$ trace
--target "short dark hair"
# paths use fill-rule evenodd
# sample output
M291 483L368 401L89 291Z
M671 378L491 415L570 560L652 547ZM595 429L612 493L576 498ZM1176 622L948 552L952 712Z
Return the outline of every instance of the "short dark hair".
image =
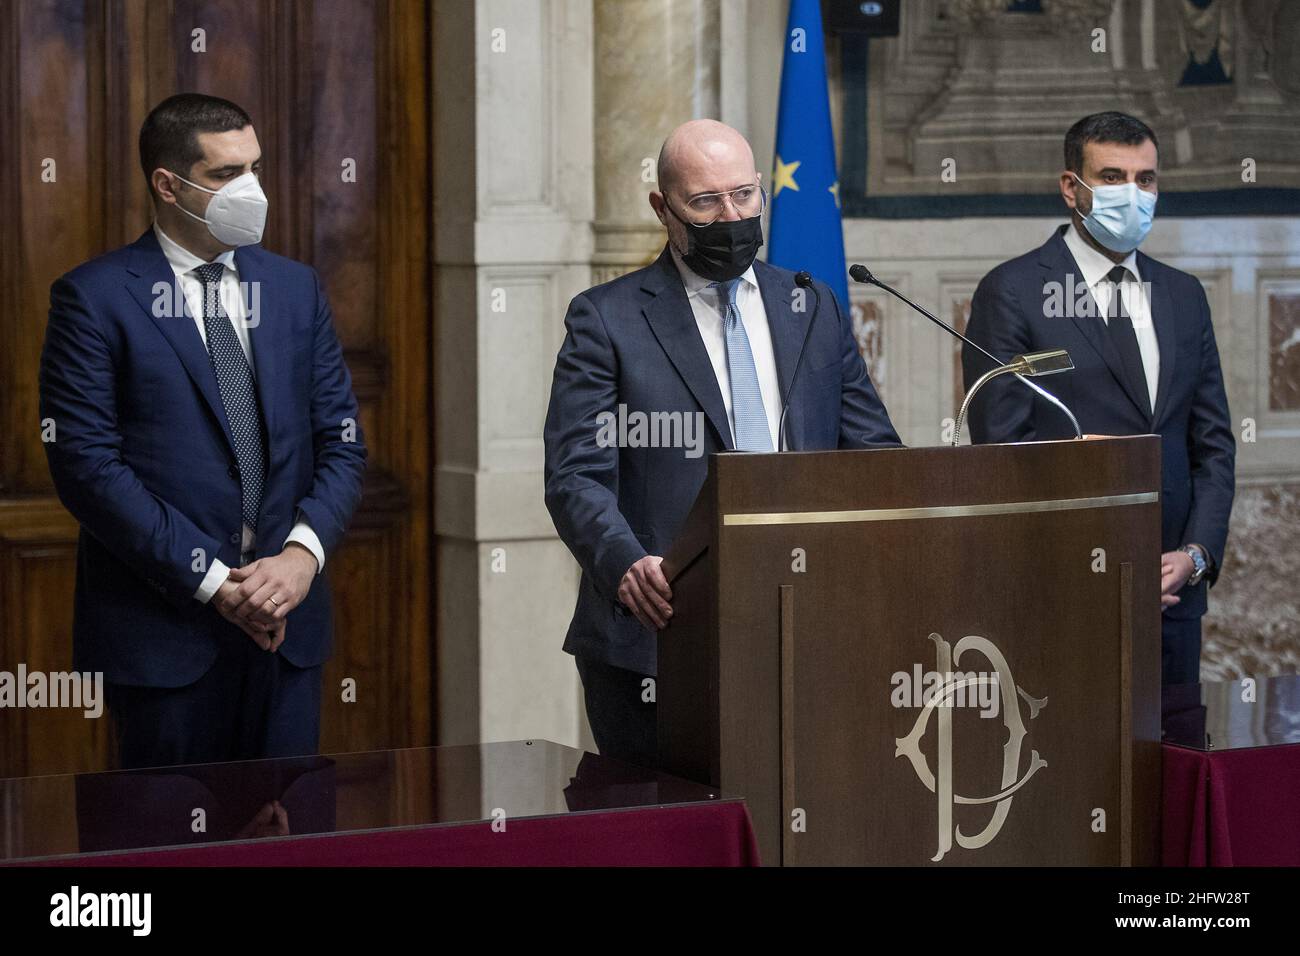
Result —
M1133 116L1115 111L1108 111L1089 115L1079 120L1067 132L1064 143L1064 154L1065 168L1076 173L1082 173L1083 145L1093 142L1138 145L1148 140L1159 149L1159 145L1154 131L1146 124Z
M242 129L252 124L251 118L241 107L225 99L198 93L180 93L172 96L159 103L147 116L141 128L139 139L140 162L152 197L153 193L151 181L152 172L162 166L184 176L204 155L196 137L201 133L216 133Z

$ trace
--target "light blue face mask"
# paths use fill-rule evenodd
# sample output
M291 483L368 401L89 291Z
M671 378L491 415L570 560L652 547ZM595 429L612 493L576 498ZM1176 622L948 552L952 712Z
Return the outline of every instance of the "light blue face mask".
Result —
M1079 184L1090 190L1094 194L1090 214L1083 218L1084 227L1102 246L1116 253L1127 253L1137 248L1151 229L1157 198L1155 194L1141 189L1134 183L1091 187L1075 174L1071 173Z

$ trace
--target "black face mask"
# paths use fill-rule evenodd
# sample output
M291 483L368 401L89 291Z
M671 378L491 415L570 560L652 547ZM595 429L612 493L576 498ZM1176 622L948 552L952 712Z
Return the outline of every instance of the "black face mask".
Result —
M685 225L688 237L688 249L682 256L683 261L696 275L715 281L727 281L739 277L750 267L763 243L761 216L737 220L718 220L706 226L696 226L685 222L665 203L669 211Z

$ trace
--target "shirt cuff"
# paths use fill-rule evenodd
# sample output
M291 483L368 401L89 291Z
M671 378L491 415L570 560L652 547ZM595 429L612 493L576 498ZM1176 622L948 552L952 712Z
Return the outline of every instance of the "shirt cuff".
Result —
M307 521L299 520L293 527L285 541L285 545L291 542L295 542L303 546L315 557L318 565L317 574L322 572L325 561L325 556L320 540Z
M201 603L206 604L225 582L229 575L231 569L218 559L214 559L201 583L195 593L193 597Z

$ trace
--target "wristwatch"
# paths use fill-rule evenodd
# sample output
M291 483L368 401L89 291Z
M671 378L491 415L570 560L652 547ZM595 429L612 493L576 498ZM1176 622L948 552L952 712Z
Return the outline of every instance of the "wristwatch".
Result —
M1186 586L1194 586L1200 583L1209 569L1208 563L1204 551L1197 545L1189 544L1184 546L1180 550L1188 554L1193 563L1194 571L1186 583Z

